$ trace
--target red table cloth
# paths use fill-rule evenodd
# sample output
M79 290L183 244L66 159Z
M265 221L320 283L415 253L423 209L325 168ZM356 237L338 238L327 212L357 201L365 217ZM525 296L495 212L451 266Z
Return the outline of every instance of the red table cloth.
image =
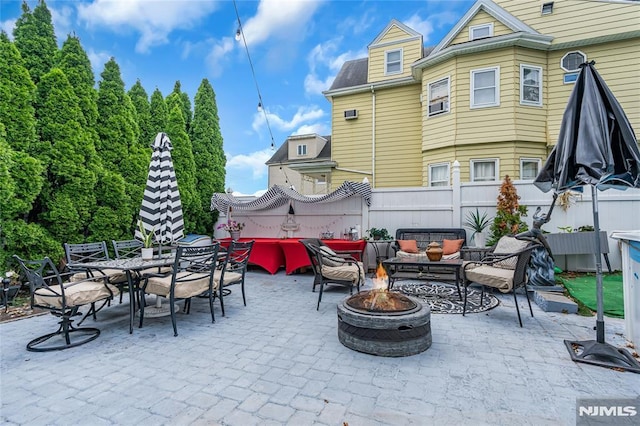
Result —
M241 238L240 241L255 241L249 260L250 264L259 266L271 274L275 274L281 266L285 266L286 273L290 274L300 268L312 265L304 246L300 243L298 238L281 239L271 238ZM346 251L351 252L356 259L362 260L362 254L366 246L366 240L359 240L355 241L335 239L321 241L335 251ZM222 247L227 248L231 241L230 237L219 240Z

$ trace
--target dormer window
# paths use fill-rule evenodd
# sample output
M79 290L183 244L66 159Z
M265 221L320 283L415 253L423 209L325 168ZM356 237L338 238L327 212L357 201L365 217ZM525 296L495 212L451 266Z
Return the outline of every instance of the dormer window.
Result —
M307 155L307 145L305 144L299 144L301 145L297 145L297 155L299 156L303 156Z
M488 23L486 24L471 26L469 29L469 40L471 41L483 38L492 37L493 35L493 23Z
M393 50L385 51L385 75L398 74L402 73L402 53L403 55L402 49Z

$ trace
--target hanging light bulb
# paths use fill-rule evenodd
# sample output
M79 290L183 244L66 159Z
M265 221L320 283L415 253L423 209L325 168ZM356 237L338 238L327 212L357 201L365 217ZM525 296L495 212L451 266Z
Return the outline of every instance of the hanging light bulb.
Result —
M235 39L236 41L240 41L241 39L241 29L239 26L235 34Z
M262 112L263 110L262 104L260 101L257 106L257 110L258 112Z

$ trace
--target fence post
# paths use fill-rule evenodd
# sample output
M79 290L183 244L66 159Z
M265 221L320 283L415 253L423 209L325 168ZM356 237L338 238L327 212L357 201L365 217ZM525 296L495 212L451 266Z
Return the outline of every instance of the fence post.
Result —
M461 190L460 167L460 163L455 159L453 163L452 174L452 198L451 202L452 210L452 222L451 226L455 228L461 227Z

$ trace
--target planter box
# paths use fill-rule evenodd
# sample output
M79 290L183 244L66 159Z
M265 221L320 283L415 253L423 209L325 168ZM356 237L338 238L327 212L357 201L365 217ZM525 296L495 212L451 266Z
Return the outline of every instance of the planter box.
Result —
M588 232L554 233L544 234L554 256L561 255L590 255L594 257L596 251L595 240L595 230ZM609 247L608 237L606 231L600 231L600 250L604 257L610 273L612 271L608 257Z

